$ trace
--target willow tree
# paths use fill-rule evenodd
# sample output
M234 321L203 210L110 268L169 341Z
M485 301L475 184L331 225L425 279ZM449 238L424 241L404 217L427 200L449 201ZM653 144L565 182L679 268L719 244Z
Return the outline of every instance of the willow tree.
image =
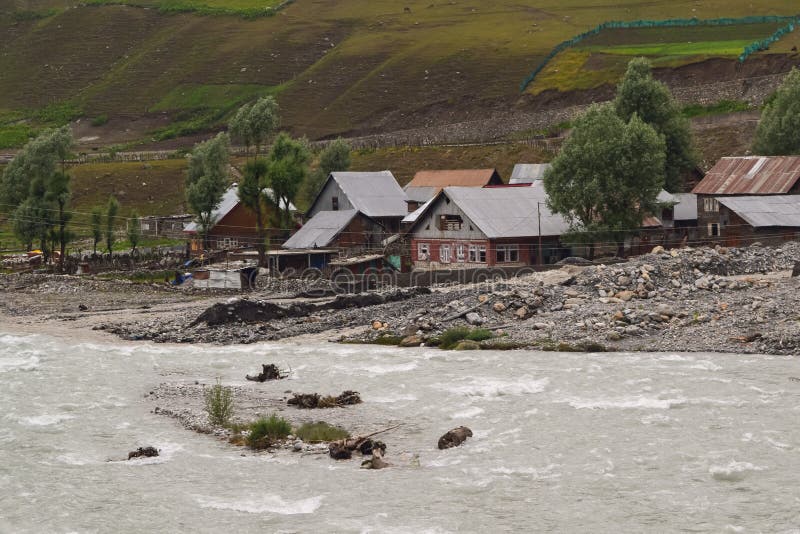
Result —
M253 103L242 106L233 117L229 124L229 130L233 136L243 142L248 152L252 145L255 149L255 158L258 158L260 147L266 144L277 129L280 123L278 103L272 96L260 97Z
M681 188L683 175L694 167L696 159L689 123L681 114L681 110L666 85L653 78L651 62L644 58L635 58L629 62L627 70L618 88L614 103L617 114L626 122L636 115L663 136L665 141L665 174L664 188L675 193Z
M295 201L299 190L308 173L308 167L311 157L306 141L293 139L288 134L280 133L274 142L269 157L268 182L272 190L272 200L278 210L282 207L284 212L284 223L289 224L291 220L291 205Z
M640 227L645 216L656 212L660 207L657 197L664 183L665 140L654 129L635 115L628 122L621 120L611 105L594 105L576 121L572 132L544 177L544 186L548 196L547 204L551 211L560 214L568 220L573 234L582 237L589 245L591 257L596 239L611 239L621 247L626 235Z
M267 185L268 164L266 160L259 158L248 162L245 167L242 179L238 187L238 196L242 204L253 211L256 216L256 220L258 240L256 244L260 266L264 266L266 262L266 225L264 207L271 199L265 198L265 189Z
M207 244L207 236L214 223L213 213L220 203L228 185L229 145L229 138L227 134L221 133L212 139L197 144L190 155L186 186L186 198L190 211L196 216L199 231L204 248Z
M757 130L753 148L754 152L763 155L793 155L800 154L800 70L793 68L780 87L769 100L764 107Z

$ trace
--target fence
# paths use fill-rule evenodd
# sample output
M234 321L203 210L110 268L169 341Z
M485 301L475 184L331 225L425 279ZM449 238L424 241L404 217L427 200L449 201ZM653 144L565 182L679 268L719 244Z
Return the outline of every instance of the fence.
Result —
M717 26L775 23L789 23L766 39L752 43L746 47L739 60L743 61L753 53L758 51L767 49L769 45L794 30L795 26L800 20L800 15L793 16L753 16L738 18L696 19L637 20L633 21L608 21L558 44L551 51L521 84L519 92L524 92L527 87L556 55L588 38L600 34L603 30L616 29L659 28L672 27Z

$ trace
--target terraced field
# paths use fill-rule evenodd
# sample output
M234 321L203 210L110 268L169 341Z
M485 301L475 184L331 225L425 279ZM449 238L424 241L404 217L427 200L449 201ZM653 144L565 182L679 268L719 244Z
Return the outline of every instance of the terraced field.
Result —
M562 92L593 88L615 81L628 58L634 54L652 55L657 65L673 67L712 57L729 58L737 46L765 28L733 29L727 34L692 36L674 29L662 35L608 37L563 54L521 99L519 84L557 43L607 20L630 20L648 18L741 16L754 14L753 2L741 0L617 0L613 3L596 0L451 0L440 2L425 0L296 0L273 16L248 19L240 14L276 5L273 0L120 0L131 5L76 5L70 0L0 0L0 148L17 145L36 129L63 120L42 112L53 106L67 107L86 122L104 116L116 130L146 142L213 130L240 103L261 94L276 94L282 106L284 127L312 138L378 132L482 118L496 110L540 107L544 104L533 96L554 88ZM757 14L793 15L800 11L795 0L758 1ZM108 127L98 127L91 143L105 145ZM791 52L792 41L788 39L770 52ZM231 15L207 15L219 6L237 12ZM171 6L198 8L196 13L175 13Z

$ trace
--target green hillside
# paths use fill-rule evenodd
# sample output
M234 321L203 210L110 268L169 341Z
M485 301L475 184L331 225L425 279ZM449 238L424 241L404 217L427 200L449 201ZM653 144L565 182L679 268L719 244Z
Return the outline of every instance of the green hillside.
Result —
M262 94L276 94L281 104L284 127L313 138L370 133L481 118L492 111L537 105L534 96L548 90L586 89L614 81L631 55L647 54L659 65L673 67L714 57L735 58L748 40L765 36L775 28L765 25L687 31L676 29L602 35L558 56L522 98L518 86L556 44L607 20L797 14L800 10L794 0L761 1L755 14L752 2L737 0L675 1L618 0L612 3L589 0L406 1L378 0L296 0L274 13L266 10L279 4L274 0L95 0L81 6L65 0L0 0L0 148L19 145L37 128L80 118L80 136L97 145L112 144L113 132L126 132L125 140L159 140L205 131L223 123L230 111L243 102ZM798 41L799 30L769 52L788 52Z

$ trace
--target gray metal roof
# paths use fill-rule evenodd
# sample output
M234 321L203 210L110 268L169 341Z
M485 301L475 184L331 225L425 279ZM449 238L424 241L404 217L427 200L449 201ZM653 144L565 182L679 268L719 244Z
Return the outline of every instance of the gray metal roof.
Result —
M442 189L439 187L416 187L406 186L405 191L408 201L422 202L426 202L435 196Z
M674 207L674 220L677 221L696 220L698 218L697 203L697 195L692 193L677 193L672 195L675 199L677 203Z
M670 193L663 189L662 189L657 196L657 202L664 204L672 204L677 203L677 199Z
M239 204L238 191L238 184L233 183L226 191L223 195L222 199L217 207L212 213L212 228ZM191 233L196 233L198 230L198 222L190 222L184 228L184 232ZM273 191L269 188L265 188L263 193L273 199ZM289 205L291 211L296 211L296 207L291 202ZM285 209L285 203L281 201L281 209Z
M337 172L331 173L332 179L336 181L341 189L346 194L349 201L356 209L370 217L404 217L408 212L406 195L390 171L383 171L379 172Z
M406 215L402 221L403 224L409 223L413 223L417 220L420 215L426 211L428 207L436 197L430 199L423 204L415 211Z
M542 180L544 175L545 171L551 167L551 164L548 163L544 164L516 164L513 169L509 184L518 184L531 183L538 180Z
M747 196L715 197L720 203L731 210L753 227L800 227L800 196L794 195L779 195L777 196Z
M350 222L357 214L358 210L345 210L343 211L321 211L316 214L283 244L283 248L290 249L308 249L328 246L342 230L344 230Z
M506 187L481 188L465 187L447 187L442 194L447 195L481 231L489 238L533 237L539 235L537 207L541 214L541 236L558 236L569 230L569 224L562 216L551 213L545 204L547 196L542 186L519 187Z

